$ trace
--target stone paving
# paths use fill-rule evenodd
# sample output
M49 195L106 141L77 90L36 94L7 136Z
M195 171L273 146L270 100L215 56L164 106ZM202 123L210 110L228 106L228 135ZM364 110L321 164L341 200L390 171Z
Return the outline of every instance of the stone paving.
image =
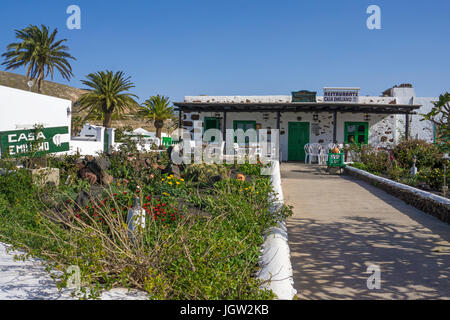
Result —
M281 166L282 186L286 204L294 206L294 216L287 220L292 263L294 271L294 285L300 299L450 299L450 226L410 206L381 190L364 182L348 176L335 174L327 174L324 168L296 163L286 163ZM381 288L373 290L367 288L367 268L371 265L379 265L381 272Z

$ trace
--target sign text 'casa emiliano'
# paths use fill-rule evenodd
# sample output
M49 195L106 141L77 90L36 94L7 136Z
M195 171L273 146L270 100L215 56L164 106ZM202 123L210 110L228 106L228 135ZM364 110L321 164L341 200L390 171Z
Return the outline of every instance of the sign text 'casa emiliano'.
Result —
M0 140L1 152L3 155L8 154L13 157L22 156L34 152L44 154L63 152L69 151L69 142L62 142L62 135L65 135L69 133L68 127L55 127L53 128L47 128L37 129L0 132Z

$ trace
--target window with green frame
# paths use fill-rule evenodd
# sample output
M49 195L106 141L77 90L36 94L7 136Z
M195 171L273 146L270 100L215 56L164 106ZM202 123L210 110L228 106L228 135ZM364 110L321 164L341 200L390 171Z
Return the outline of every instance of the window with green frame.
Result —
M204 132L210 129L216 129L220 130L220 120L217 118L209 117L205 117L204 122ZM214 142L215 141L215 137L212 137L210 142Z
M252 129L256 130L256 121L244 121L238 120L240 121L234 121L233 124L233 128L235 131L239 129L241 129L245 132L250 129ZM245 142L247 144L249 143L249 139L247 136ZM235 143L237 142L237 138L235 136Z
M344 131L344 142L347 144L355 143L359 145L364 144L368 144L369 132L369 126L367 122L345 122Z

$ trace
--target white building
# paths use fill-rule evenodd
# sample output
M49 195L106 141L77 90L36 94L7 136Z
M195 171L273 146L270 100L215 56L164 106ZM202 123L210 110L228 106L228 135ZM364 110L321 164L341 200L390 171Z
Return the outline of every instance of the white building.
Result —
M413 89L403 85L388 90L381 96L359 96L359 88L324 88L325 96L316 96L314 92L305 91L295 92L291 95L269 96L186 96L183 102L174 103L180 110L180 121L185 129L192 132L200 126L204 130L213 128L221 130L225 136L225 129L269 129L280 129L280 148L283 161L304 161L304 144L309 143L319 143L325 145L333 142L343 144L353 141L386 147L393 146L405 136L433 141L433 125L429 122L420 122L421 117L418 113L427 113L436 98L416 98Z
M11 88L10 87L0 86L0 149L1 154L9 153L13 157L29 151L30 145L35 139L35 134L42 142L40 151L46 153L60 153L67 152L69 148L71 121L71 101ZM36 126L42 128L36 132Z
M7 154L14 157L29 154L34 142L38 137L38 152L48 154L69 154L94 155L105 151L109 151L114 143L114 129L108 129L101 127L87 125L83 128L81 136L71 138L72 101L8 87L0 86L0 156Z

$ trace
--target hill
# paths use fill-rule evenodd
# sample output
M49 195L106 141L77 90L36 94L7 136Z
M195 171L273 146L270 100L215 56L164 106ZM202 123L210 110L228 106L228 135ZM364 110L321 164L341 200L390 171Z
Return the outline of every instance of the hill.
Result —
M80 89L57 83L49 81L43 81L41 89L41 93L47 95L69 100L75 102L80 96L86 92L86 91ZM27 84L27 79L25 76L13 73L2 71L0 71L0 85L1 85L18 89L23 90L29 91L29 88ZM31 91L36 93L37 87L35 84Z
M70 100L74 103L78 100L81 95L88 91L58 83L49 81L43 81L41 88L41 92L42 94L64 99ZM29 91L28 82L25 76L13 73L2 71L0 71L0 85L14 88ZM113 128L119 128L130 127L134 129L143 128L149 131L154 131L155 129L151 123L146 123L146 121L135 119L131 116L126 116L126 119L116 120L113 121ZM72 116L73 124L78 127L79 125L79 117L83 118L86 116L86 112L80 112L74 107ZM89 121L89 123L96 125L102 125L101 121ZM31 91L36 92L38 87L35 85Z

